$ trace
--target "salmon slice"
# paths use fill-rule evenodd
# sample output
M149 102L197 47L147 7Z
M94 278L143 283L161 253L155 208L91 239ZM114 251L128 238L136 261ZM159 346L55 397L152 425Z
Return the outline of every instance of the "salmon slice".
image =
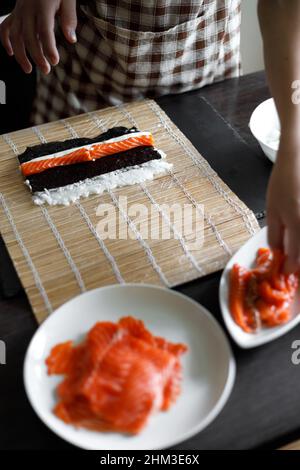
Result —
M31 161L21 164L21 171L24 176L31 176L29 175L40 173L46 170L54 167L75 164L93 160L91 153L88 149L82 148L68 154L64 156L46 159Z
M177 359L172 372L169 379L166 383L164 391L164 397L163 402L161 408L162 411L167 411L171 406L176 401L179 396L181 392L182 372L180 361Z
M100 322L95 324L93 328L88 332L86 341L87 343L87 348L89 351L91 361L96 364L100 362L110 347L116 339L119 332L119 326L111 322Z
M57 389L57 393L60 398L65 401L69 401L70 397L77 394L77 392L81 387L84 380L91 372L93 370L89 352L82 343L76 347L74 347L73 352L71 363L70 363L67 374L65 374L65 379L58 385Z
M153 335L147 330L143 322L132 317L124 317L119 320L119 326L120 326L123 333L124 334L128 334L132 336L140 339L150 344L155 344L155 339Z
M83 147L67 154L63 156L34 160L21 164L21 171L24 176L31 176L29 175L40 173L48 169L60 166L63 166L95 160L105 156L116 154L134 148L144 146L154 146L154 140L152 134L146 134L144 135L129 137L123 140L114 142L105 142L92 145L89 148Z
M154 141L153 137L150 133L145 135L138 136L132 137L128 137L128 138L118 142L104 143L94 144L91 148L91 153L94 159L99 158L116 153L119 153L136 147L143 146L154 146Z
M90 405L95 414L106 422L110 424L111 430L122 432L137 433L145 426L151 414L160 409L163 401L163 390L165 381L169 379L169 375L175 359L167 353L162 353L158 350L136 338L129 338L125 336L110 349L100 366L99 371L94 373L93 377L88 380L81 392L84 396L90 400Z
M147 330L142 321L126 316L117 323L107 322L99 322L89 331L84 341L75 347L71 342L55 346L46 361L49 374L65 372L65 378L57 388L58 402L54 410L55 415L68 424L100 431L113 431L132 434L137 434L144 428L153 413L168 410L178 397L181 390L182 373L180 357L187 349L186 345L170 343L163 338L156 337Z
M48 375L57 374L65 374L69 373L72 357L74 353L73 344L72 340L64 343L59 344L52 348L51 352L49 356L46 360L46 364L48 369Z
M88 401L80 397L76 397L69 401L60 402L55 406L54 411L55 415L63 421L68 424L75 424L76 422L76 427L83 427L91 430L98 431L108 431L110 426L102 420L103 419L96 417L90 408Z
M184 353L187 351L187 347L185 344L177 343L178 344L169 342L163 338L159 337L155 337L155 342L156 346L163 350L167 350L169 352L173 354L177 357L179 357Z

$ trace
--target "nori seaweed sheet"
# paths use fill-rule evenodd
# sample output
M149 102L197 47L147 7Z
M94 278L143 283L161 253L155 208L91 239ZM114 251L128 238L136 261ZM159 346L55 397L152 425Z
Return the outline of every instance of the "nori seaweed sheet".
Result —
M55 141L43 144L39 144L28 148L21 154L18 157L20 164L27 162L35 158L53 154L54 153L74 148L99 142L124 135L130 133L135 132L139 132L137 128L133 127L129 129L125 127L120 126L112 128L105 132L100 134L95 137L91 138L74 138L63 141Z
M144 146L131 149L92 161L51 168L40 173L31 175L27 178L29 181L33 192L60 187L74 183L119 169L131 167L135 165L139 165L148 161L157 159L161 159L160 153L151 146Z

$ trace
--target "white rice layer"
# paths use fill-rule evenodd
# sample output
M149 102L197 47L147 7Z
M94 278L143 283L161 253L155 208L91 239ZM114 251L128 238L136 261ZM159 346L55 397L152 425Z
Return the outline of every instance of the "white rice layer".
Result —
M94 194L101 195L104 191L112 190L116 188L140 183L151 180L157 175L164 174L172 169L172 165L165 160L165 155L162 151L158 151L162 154L162 159L149 161L142 164L118 170L101 175L58 188L36 192L34 193L32 198L34 203L38 205L42 205L47 202L50 205L69 205L82 197L87 197ZM25 184L30 187L30 182L26 179Z

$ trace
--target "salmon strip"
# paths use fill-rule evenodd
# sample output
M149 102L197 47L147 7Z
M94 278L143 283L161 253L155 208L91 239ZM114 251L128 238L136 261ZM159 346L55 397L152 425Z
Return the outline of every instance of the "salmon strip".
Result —
M60 166L68 165L90 161L93 159L89 150L84 148L82 148L61 157L39 160L35 161L31 161L21 164L21 171L24 176L31 176L29 175L40 173L48 169Z
M280 307L270 304L263 300L259 299L257 303L257 306L259 310L263 324L266 326L271 327L277 326L288 321L290 317L290 313L289 312L290 308L289 303L283 303Z
M230 280L229 303L231 312L236 323L246 332L252 332L252 328L248 325L247 319L245 301L247 271L243 268L236 264L232 268L230 275Z
M91 161L107 156L126 151L133 148L145 146L154 146L154 140L152 134L145 135L130 137L118 142L105 142L92 145L89 149L84 147L60 157L55 157L23 163L20 167L23 175L28 176L39 173L51 168L69 165Z
M129 137L126 139L118 142L106 143L102 143L96 144L91 147L91 153L94 159L99 158L116 153L118 153L134 148L142 146L154 146L154 140L152 134L148 135L144 135L133 137Z
M280 289L282 290L277 289L274 289L271 284L271 283L266 280L264 280L259 284L258 291L259 296L265 301L270 304L281 306L282 303L290 299L290 295L286 288Z

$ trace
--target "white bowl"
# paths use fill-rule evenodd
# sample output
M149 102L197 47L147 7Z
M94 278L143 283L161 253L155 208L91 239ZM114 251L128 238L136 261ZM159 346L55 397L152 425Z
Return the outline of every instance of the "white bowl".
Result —
M135 284L109 286L93 290L74 298L59 308L39 327L32 340L27 351L24 367L24 375L25 389L32 406L42 421L53 431L64 439L84 449L106 450L127 449L159 449L172 446L203 430L219 413L227 401L233 386L235 375L235 361L228 341L221 327L208 311L191 299L174 291L149 285ZM130 315L141 319L153 333L175 342L182 342L188 344L189 350L182 358L183 370L183 386L181 395L173 407L167 412L160 412L152 418L141 434L131 437L116 433L105 433L95 432L65 424L54 415L52 411L56 401L55 390L62 377L48 376L46 371L45 360L54 344L71 339L78 340L98 321L117 321L120 317Z
M279 145L280 131L280 124L277 111L275 105L273 98L271 98L261 103L254 111L251 116L249 124L250 129L253 135L257 140L266 156L273 162L275 162Z
M256 347L274 340L283 335L299 324L300 320L300 297L299 290L293 305L291 319L285 324L270 328L262 328L255 333L245 333L235 322L229 308L229 282L230 272L234 264L237 263L246 268L253 268L255 258L258 249L264 247L268 247L267 236L267 228L265 227L247 242L231 259L225 268L221 278L219 292L219 297L221 309L224 321L229 332L236 343L241 347L246 349Z

